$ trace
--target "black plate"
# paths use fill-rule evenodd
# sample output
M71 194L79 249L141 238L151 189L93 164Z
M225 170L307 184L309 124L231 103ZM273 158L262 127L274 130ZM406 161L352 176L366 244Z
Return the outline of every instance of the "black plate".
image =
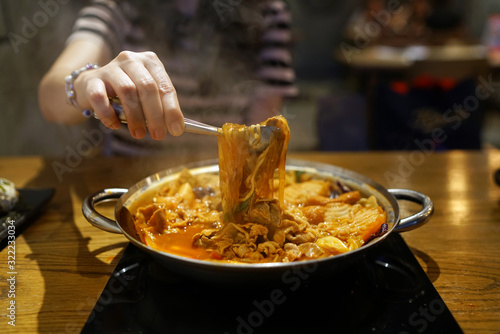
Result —
M37 218L42 211L44 207L50 200L54 194L55 190L51 188L44 188L40 189L17 189L19 193L19 200L15 208L8 213L0 215L0 251L7 245L9 227L7 226L12 225L16 228L10 228L15 231L15 237L21 234L24 229ZM10 225L9 221L14 221Z

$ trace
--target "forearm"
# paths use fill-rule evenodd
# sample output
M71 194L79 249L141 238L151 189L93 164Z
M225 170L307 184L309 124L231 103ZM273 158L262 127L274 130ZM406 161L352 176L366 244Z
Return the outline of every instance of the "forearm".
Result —
M65 91L64 78L69 72L56 68L47 73L42 80L39 87L39 106L43 115L48 121L63 124L74 124L79 123L85 120L85 117L72 105L67 102Z
M96 40L81 40L75 41L69 44L40 82L38 93L39 106L43 115L49 121L64 124L75 124L84 121L85 117L72 105L68 103L65 91L65 77L75 70L83 66L88 63L95 63L100 65L104 65L110 61L110 53L109 48L100 41ZM82 105L83 109L88 106Z

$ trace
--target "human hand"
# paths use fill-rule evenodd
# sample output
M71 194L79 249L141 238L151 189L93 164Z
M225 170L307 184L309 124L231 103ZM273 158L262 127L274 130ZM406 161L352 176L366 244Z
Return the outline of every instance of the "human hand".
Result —
M106 65L91 71L82 72L75 81L74 85L78 104L83 107L91 109L103 124L109 128L116 129L121 125L111 105L108 97L116 96L120 99L130 132L133 137L140 139L146 135L146 123L152 138L159 140L165 137L167 130L176 137L184 132L184 126L183 115L180 109L175 89L162 63L154 52L145 52L139 53L127 51L123 51L114 59Z

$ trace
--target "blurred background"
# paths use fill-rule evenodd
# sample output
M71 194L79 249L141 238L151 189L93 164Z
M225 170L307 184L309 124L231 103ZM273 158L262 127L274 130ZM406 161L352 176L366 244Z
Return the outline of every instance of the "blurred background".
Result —
M477 149L500 146L500 0L369 0L335 1L313 0L308 1L288 0L293 16L293 55L300 95L286 102L283 112L290 124L292 135L290 150L331 150L336 151L393 150L426 150ZM48 1L0 0L0 155L40 155L58 157L65 156L67 146L74 147L82 138L82 130L92 125L68 126L52 124L43 119L38 108L37 88L39 81L61 51L83 2L74 0L53 0L57 5L57 10L46 8Z

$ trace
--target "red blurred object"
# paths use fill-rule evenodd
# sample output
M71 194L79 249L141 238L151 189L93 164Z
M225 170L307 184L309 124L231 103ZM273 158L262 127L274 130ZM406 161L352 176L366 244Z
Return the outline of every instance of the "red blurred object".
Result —
M414 79L412 83L412 87L417 88L424 89L428 89L433 88L436 84L436 79L431 76L426 74L422 74Z
M438 84L444 91L448 91L455 87L457 85L457 81L455 79L449 78L444 78L440 80L439 80Z
M408 94L409 90L409 87L407 83L403 81L395 81L391 83L391 89L395 92L401 95L405 95Z
M444 91L449 91L457 85L457 81L452 78L435 78L430 75L426 74L422 74L414 79L411 86L414 88L423 89L431 89L436 87L440 87Z

